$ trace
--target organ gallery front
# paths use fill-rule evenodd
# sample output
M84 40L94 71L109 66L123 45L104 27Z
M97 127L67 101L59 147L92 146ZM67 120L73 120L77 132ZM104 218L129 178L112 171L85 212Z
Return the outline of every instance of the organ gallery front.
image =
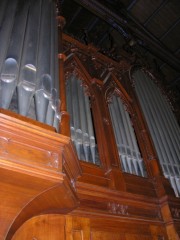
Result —
M60 14L54 1L45 0L27 1L8 1L2 0L0 4L0 170L1 177L0 190L0 239L5 240L35 239L98 240L133 240L138 239L177 240L180 236L180 151L179 142L180 130L168 101L161 88L157 85L158 79L140 59L136 62L132 61L132 57L127 53L118 62L101 53L91 44L84 45L75 39L63 33L63 27L66 21Z

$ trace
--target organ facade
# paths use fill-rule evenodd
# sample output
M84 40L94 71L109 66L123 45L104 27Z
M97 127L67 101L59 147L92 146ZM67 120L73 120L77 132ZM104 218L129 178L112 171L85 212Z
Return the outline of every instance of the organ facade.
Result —
M0 4L0 133L0 170L1 174L0 193L1 200L0 209L0 238L8 240L29 239L72 239L77 240L144 239L180 239L180 168L179 127L171 109L168 101L157 84L158 78L143 64L133 65L128 54L118 62L101 53L92 44L86 45L63 33L64 18L57 13L55 2L47 0L29 1L16 0L12 2L3 0Z

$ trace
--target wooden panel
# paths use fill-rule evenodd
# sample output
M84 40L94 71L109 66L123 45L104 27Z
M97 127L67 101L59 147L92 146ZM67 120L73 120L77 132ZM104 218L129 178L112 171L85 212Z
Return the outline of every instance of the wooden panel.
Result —
M77 230L73 231L73 240L83 240L83 232L80 230Z
M79 217L73 216L66 216L66 240L90 240L90 222L88 218Z
M104 172L103 169L102 169L94 164L89 163L81 161L80 160L80 164L82 169L82 176L78 178L79 182L89 183L105 187L109 186L108 185L109 179L106 177Z
M140 240L138 239L145 240L152 240L152 236L150 235L145 235L137 234L139 235L133 234L126 234L126 239L129 240Z
M65 219L63 216L59 215L55 215L51 214L53 215L43 215L36 217L33 218L24 223L18 230L13 237L12 240L20 240L24 239L29 240L34 240L38 239L49 240L51 239L56 240L60 240L58 239L64 240L65 238L64 231Z
M0 196L1 200L0 209L0 222L3 222L0 229L0 240L6 235L6 240L11 239L15 231L27 220L39 214L47 212L49 213L60 212L66 213L78 206L78 200L73 189L72 184L75 183L77 177L80 171L78 161L73 151L72 145L69 138L55 133L48 128L42 128L41 125L36 125L24 117L17 117L17 115L5 110L0 110L0 173L1 177L0 188ZM62 158L62 154L64 154L63 160Z
M126 187L127 191L132 193L144 195L151 197L156 197L156 193L153 185L150 181L149 179L133 175L125 173L123 174L126 182Z
M91 239L94 240L126 240L124 235L120 233L116 232L99 231L98 231L92 231L91 234Z

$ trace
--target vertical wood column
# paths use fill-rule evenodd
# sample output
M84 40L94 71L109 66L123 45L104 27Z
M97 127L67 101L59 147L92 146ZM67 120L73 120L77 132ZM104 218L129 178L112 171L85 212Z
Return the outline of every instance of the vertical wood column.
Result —
M67 136L70 136L70 117L68 111L67 113L66 96L65 78L64 75L64 62L66 57L63 52L63 45L62 34L63 28L65 24L65 18L61 16L59 16L57 17L58 23L58 35L59 39L58 48L59 69L59 84L60 90L59 88L61 102L60 109L61 117L59 129L60 129L60 133Z

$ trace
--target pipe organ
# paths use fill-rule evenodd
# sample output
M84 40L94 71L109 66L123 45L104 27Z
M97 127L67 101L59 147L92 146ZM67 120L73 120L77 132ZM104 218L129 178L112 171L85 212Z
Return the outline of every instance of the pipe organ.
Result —
M67 105L68 113L69 111L71 117L70 124L71 134L71 138L75 146L78 156L79 159L88 162L99 165L100 164L98 150L96 142L95 133L93 123L93 119L91 111L90 102L89 98L86 94L81 80L79 79L74 75L72 75L67 81L66 89L67 95Z
M160 162L163 172L165 177L169 179L173 188L175 192L176 196L180 196L180 129L177 122L167 101L160 91L150 78L143 72L139 70L134 73L133 77L135 81L135 89L137 94L144 114L156 149Z
M124 106L121 100L118 96L113 96L112 99L111 103L109 103L109 109L113 126L115 137L122 168L124 172L126 172L137 175L145 177L147 176L144 164L138 145L134 130L132 126L131 120L128 112L126 111Z
M55 0L0 0L0 174L1 178L0 185L0 239L9 240L29 239L96 240L100 239L115 240L179 239L180 233L180 198L175 197L180 195L180 131L170 108L168 104L155 85L145 73L138 71L134 73L135 90L130 78L131 70L134 66L134 57L121 58L118 63L106 56L93 46L83 44L71 37L62 33L64 21L62 16L56 17ZM36 121L20 116L15 113L37 120ZM135 93L139 96L141 108L139 102ZM147 128L148 124L152 139ZM164 177L161 170L160 163L164 173ZM44 124L55 127L57 131L53 128ZM40 125L37 121L45 123Z
M23 115L53 126L57 128L60 117L59 110L58 76L57 53L57 29L55 5L53 1L46 0L30 1L16 0L12 1L2 0L0 3L0 82L0 108L9 109Z

